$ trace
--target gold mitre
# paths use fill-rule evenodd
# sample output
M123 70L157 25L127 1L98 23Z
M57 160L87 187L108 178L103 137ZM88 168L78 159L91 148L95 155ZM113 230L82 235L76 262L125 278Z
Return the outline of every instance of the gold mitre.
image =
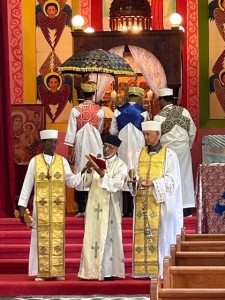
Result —
M97 88L97 84L94 82L89 81L87 82L83 82L81 83L81 87L82 91L87 92L93 92L93 93L95 92Z
M131 86L133 87L129 87L128 92L129 95L134 95L142 97L144 94L144 89L143 89L139 87Z

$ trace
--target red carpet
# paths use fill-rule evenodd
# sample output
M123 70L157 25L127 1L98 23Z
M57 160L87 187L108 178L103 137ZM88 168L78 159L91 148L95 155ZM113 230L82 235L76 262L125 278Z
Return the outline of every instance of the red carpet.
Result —
M35 282L34 279L27 276L30 235L30 230L25 227L16 219L0 219L0 297L14 297L24 295L90 295L94 294L113 295L123 294L130 295L134 295L143 294L150 295L150 280L138 279L134 279L130 276L132 268L132 218L123 218L123 237L125 257L126 275L126 280L118 279L114 281L104 281L106 282L80 280L77 276L79 266L82 243L84 218L66 217L66 281L53 281L49 280L44 282ZM195 233L195 217L187 217L183 219L188 233Z

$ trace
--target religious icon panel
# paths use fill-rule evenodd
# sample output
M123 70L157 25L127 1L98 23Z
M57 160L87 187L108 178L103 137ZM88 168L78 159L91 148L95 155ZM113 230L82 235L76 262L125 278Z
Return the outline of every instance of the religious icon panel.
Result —
M45 129L45 111L43 105L29 104L24 105L18 104L20 105L12 105L11 113L12 113L13 140L14 152L14 159L16 164L23 165L27 165L32 157L37 154L42 152L42 146L39 135L40 130Z

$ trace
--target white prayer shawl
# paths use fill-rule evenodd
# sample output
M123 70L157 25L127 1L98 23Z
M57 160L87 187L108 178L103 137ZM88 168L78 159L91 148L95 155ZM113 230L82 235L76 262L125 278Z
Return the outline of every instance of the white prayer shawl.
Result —
M113 276L124 278L125 276L124 256L122 238L121 218L120 203L122 196L122 187L127 175L127 169L125 163L115 155L106 161L107 165L107 171L102 179L96 172L88 173L84 173L84 184L90 186L89 194L86 208L85 221L85 230L81 260L78 276L84 279L94 279L103 280L104 277Z
M34 276L38 274L38 266L37 243L37 239L36 216L36 208L35 201L36 197L34 194L33 203L33 209L32 216L34 220L32 226L34 229L31 230L30 255L29 253L29 269L28 276ZM27 172L24 181L19 200L18 205L20 206L27 207L34 184L35 178L34 179L35 171L35 157L31 159L31 160L28 166ZM66 182L65 182L67 186L73 188L80 183L81 179L81 173L76 174L76 175L72 172L68 162L64 157L62 157L65 174ZM51 164L54 158L51 156L44 154L44 158L47 163Z
M122 142L118 150L118 157L122 159L126 164L128 169L129 170L133 168L133 162L135 153L141 149L145 146L144 134L131 123L129 123L125 126L119 132L117 124L117 117L121 114L119 110L116 109L114 112L114 116L113 116L110 128L110 134L115 135L116 135L120 138ZM149 120L149 115L147 111L146 111L141 114L144 117L143 122ZM123 187L123 191L129 191L127 184L125 183ZM131 105L135 104L135 102L129 102L130 106Z
M183 226L183 218L182 195L182 189L181 184L180 169L178 160L177 156L175 152L167 147L165 168L163 177L158 179L153 180L154 185L153 190L153 195L157 202L161 204L161 209L159 233L159 274L162 278L163 274L163 260L164 256L170 255L170 244L176 244L176 235L180 233ZM137 152L135 156L135 168L138 173L138 163L140 152Z
M181 174L182 191L183 199L183 208L195 207L194 185L193 181L192 162L190 148L191 150L196 134L196 127L192 119L190 114L187 109L183 108L183 112L182 115L186 117L190 120L190 125L189 132L177 125L174 126L172 130L167 133L162 135L160 140L163 145L166 145L176 152L179 161ZM161 123L165 122L165 117L158 115L157 114L154 118L155 121L159 121ZM170 109L174 106L172 104L164 107L164 109Z
M97 130L91 123L87 123L81 128L77 132L77 118L81 113L74 107L71 111L68 123L67 132L65 137L65 141L64 143L70 146L75 146L75 167L74 171L76 175L79 172L83 169L87 162L85 155L92 153L96 156L98 154L102 154L103 149L103 145L100 133L102 132L104 123L104 110L100 109L97 114L101 121ZM84 188L82 183L76 187L76 190L80 191L84 190L88 190L88 188Z

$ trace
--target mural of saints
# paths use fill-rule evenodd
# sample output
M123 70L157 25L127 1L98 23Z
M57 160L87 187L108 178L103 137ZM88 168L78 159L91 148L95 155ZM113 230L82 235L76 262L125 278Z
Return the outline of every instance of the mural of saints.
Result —
M36 26L41 28L41 30L46 40L52 49L54 50L61 36L65 26L71 27L71 23L72 13L71 7L65 3L66 1L61 0L58 1L54 0L42 1L40 0L38 5L36 7Z
M71 90L72 82L72 76L61 76L56 72L49 72L44 76L40 75L37 77L38 89L37 94L38 92L38 97L41 102L45 107L45 110L50 119L53 124L56 120L64 109L68 101L72 102L72 88Z
M72 92L73 86L72 77L69 75L64 75L62 76L56 72L57 68L62 64L60 56L65 57L72 48L68 50L68 39L71 40L70 32L68 33L68 27L71 28L72 11L71 7L67 4L68 0L37 0L36 11L36 24L38 32L37 39L37 65L39 72L37 75L37 99L44 105L47 116L47 122L55 123L56 121L59 123L64 123L68 121L68 116L72 106Z

